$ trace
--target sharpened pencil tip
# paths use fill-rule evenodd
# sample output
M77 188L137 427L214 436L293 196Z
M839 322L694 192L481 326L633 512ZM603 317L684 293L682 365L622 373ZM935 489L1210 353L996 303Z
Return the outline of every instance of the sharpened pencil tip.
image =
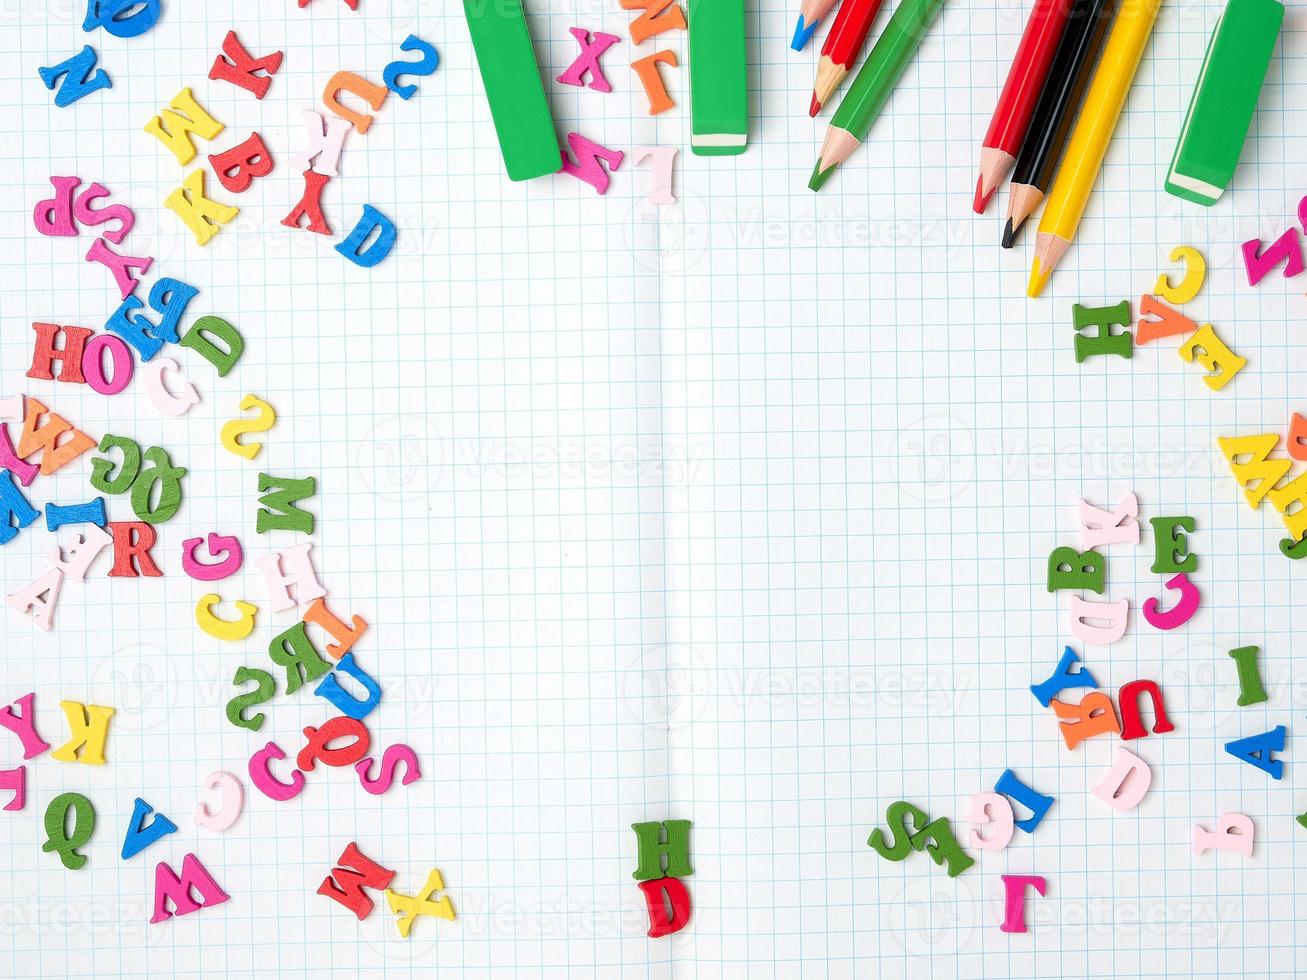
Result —
M1009 218L1006 222L1002 237L1001 245L1005 249L1010 249L1014 246L1015 237L1019 227L1014 227L1012 219Z
M833 165L825 170L821 170L821 162L820 158L815 165L808 185L811 190L815 191L819 191L824 185L837 168L838 164Z
M1028 298L1038 298L1047 283L1052 270L1044 270L1037 256L1032 263L1032 269L1027 291Z
M792 49L796 51L802 51L814 33L819 22L815 20L810 24L805 23L804 16L800 15L797 22L792 41Z
M978 214L983 214L987 207L989 202L993 195L994 189L986 193L984 187L984 178L982 174L977 181L973 205L973 211Z
M810 100L809 113L810 117L815 118L820 112L822 105L815 93L814 93Z

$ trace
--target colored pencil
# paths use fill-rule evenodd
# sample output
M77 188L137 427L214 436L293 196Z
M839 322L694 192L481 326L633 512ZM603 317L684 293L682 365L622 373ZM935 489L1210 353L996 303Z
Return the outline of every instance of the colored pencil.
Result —
M1026 135L1036 103L1048 77L1051 63L1066 26L1072 0L1036 0L1018 47L982 144L980 169L972 209L978 214L984 212L993 193L1012 167Z
M689 57L691 100L691 149L695 155L736 155L745 152L748 136L747 56L746 46L744 0L687 0L688 9Z
M792 40L792 49L796 51L803 50L821 20L829 14L830 10L834 8L836 0L802 0L800 12Z
M508 176L515 181L556 173L562 167L562 156L524 13L519 0L464 0L464 10Z
M1124 0L1087 93L1084 106L1073 130L1065 155L1053 184L1041 221L1028 289L1028 296L1036 297L1041 293L1052 272L1068 248L1081 219L1163 0Z
M1230 0L1213 31L1164 186L1170 194L1207 207L1217 202L1234 176L1286 11L1278 0Z
M823 106L836 91L850 72L864 45L872 24L882 4L882 0L844 0L825 40L820 57L809 111L811 117L815 117Z
M1096 58L1111 22L1116 0L1076 0L1067 28L1060 43L1044 89L1017 159L1009 192L1007 218L1002 240L1003 248L1011 248L1020 229L1043 201L1091 75Z
M901 0L833 117L825 137L820 155L809 181L810 190L819 190L838 166L850 156L865 137L922 41L944 0Z

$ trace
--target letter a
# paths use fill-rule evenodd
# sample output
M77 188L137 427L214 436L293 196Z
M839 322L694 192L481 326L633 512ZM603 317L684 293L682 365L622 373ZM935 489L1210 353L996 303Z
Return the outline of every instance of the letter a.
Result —
M1273 758L1273 752L1284 750L1287 731L1286 726L1280 725L1273 729L1261 734L1231 741L1225 744L1225 751L1267 773L1277 781L1283 777L1284 761Z

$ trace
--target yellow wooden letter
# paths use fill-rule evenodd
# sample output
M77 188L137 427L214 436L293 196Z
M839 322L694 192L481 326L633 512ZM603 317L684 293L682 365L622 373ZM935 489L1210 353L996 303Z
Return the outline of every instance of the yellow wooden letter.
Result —
M116 710L111 707L83 704L73 701L61 701L60 705L68 721L71 733L70 740L51 754L53 758L66 762L79 762L92 765L103 765L105 761L104 750L110 721Z
M213 606L222 601L218 594L210 593L201 597L196 608L196 623L207 634L221 640L234 641L244 639L253 631L258 607L242 600L235 600L235 606L241 617L233 620L227 620L219 617L211 611Z

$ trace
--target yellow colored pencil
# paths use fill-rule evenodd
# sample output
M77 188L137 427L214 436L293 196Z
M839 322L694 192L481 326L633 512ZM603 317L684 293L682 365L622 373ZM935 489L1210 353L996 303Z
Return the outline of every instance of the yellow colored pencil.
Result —
M1070 245L1088 201L1160 7L1163 0L1123 0L1056 177L1040 222L1028 293L1033 299L1041 293L1053 270Z

